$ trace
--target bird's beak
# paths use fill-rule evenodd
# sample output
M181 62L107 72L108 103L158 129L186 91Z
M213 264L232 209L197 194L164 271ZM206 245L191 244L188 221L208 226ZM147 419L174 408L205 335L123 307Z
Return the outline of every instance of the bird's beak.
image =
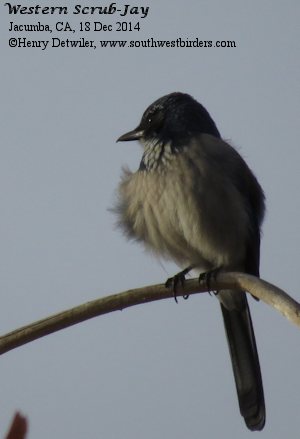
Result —
M138 140L143 137L144 131L138 127L137 128L122 135L117 139L117 142L122 141L129 141Z

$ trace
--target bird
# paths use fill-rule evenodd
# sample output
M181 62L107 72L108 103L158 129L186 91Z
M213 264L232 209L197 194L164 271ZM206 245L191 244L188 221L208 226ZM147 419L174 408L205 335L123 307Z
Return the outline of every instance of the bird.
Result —
M139 141L144 151L137 171L133 172L127 168L123 169L114 210L117 215L117 224L128 238L140 242L157 257L171 260L184 269L180 274L185 274L194 268L203 273L238 271L259 277L261 227L265 210L265 195L257 179L238 151L222 138L214 121L204 106L187 93L173 92L154 101L145 111L137 127L119 137L118 141ZM248 428L253 431L262 430L265 424L265 405L261 371L251 316L246 294L242 291L220 290L217 295L220 304L229 348L240 411Z

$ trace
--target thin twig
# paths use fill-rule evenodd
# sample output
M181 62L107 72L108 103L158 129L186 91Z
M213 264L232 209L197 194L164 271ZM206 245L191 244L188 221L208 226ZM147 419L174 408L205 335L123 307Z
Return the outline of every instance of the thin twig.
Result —
M49 334L71 326L92 318L115 311L124 309L132 306L162 299L173 298L173 292L163 284L159 284L131 290L97 299L48 317L17 329L0 337L0 354L4 353ZM300 305L283 291L271 284L263 280L247 274L241 273L219 273L216 280L211 279L210 286L211 290L216 290L229 289L238 291L246 291L260 299L277 310L293 323L300 327ZM187 295L206 292L207 288L204 282L199 283L198 279L186 280L184 287L178 288L177 296Z

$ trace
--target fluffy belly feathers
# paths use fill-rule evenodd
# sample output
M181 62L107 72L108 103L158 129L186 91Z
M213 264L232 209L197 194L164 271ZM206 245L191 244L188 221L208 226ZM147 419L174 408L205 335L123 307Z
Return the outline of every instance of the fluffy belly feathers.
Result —
M195 191L193 179L189 181L179 178L177 174L167 172L155 173L139 171L135 173L125 170L120 187L120 200L118 209L120 216L120 223L123 229L128 236L144 243L146 248L166 258L174 260L181 266L195 265L204 269L233 265L232 260L241 258L241 248L235 248L236 236L233 243L228 247L227 240L234 238L225 234L223 228L222 215L225 216L221 206L215 200L211 200L216 206L208 206L210 194L201 194L201 188ZM207 208L213 213L211 221L202 222L201 210ZM228 248L234 248L234 255L228 252Z

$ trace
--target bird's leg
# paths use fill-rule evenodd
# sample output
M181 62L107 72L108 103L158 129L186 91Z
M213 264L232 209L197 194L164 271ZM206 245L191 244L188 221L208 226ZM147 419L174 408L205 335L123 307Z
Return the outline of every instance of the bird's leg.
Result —
M178 284L180 284L183 288L185 281L185 276L195 267L191 265L192 266L188 266L188 267L167 280L165 284L166 288L171 288L173 291L175 302L178 303L177 299L177 295L176 293ZM185 300L188 299L189 295L184 295L183 297Z
M210 287L211 279L216 280L217 276L222 269L222 266L215 268L206 272L200 274L199 279L199 283L201 282L205 282L207 287L207 288L209 295L212 291ZM218 294L216 290L212 292L216 295Z

